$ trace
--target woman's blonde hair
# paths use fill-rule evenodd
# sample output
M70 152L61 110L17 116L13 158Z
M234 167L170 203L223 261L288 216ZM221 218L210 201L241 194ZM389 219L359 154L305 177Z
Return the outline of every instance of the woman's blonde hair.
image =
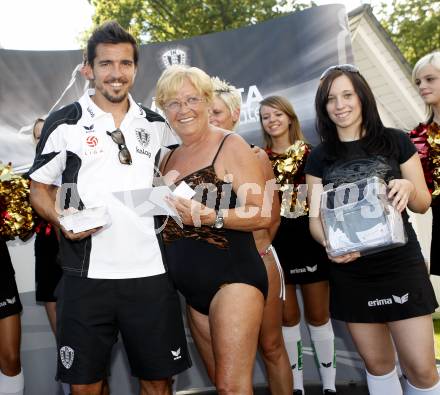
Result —
M281 96L269 96L260 102L259 118L264 140L267 148L272 149L272 139L270 135L264 129L262 120L261 111L262 106L267 106L281 111L286 114L290 121L289 132L289 143L292 144L299 140L306 141L304 136L297 116L290 102L285 98Z
M439 71L440 71L440 51L434 51L424 56L418 60L413 69L412 74L412 80L415 85L418 74L422 68L428 65L431 65ZM427 104L428 122L432 122L434 115L433 109L432 105Z
M166 101L167 101L177 94L178 91L187 78L195 88L205 99L208 103L212 103L213 93L213 86L210 77L202 70L198 68L181 65L172 65L163 72L158 81L156 87L156 95L155 100L158 107L163 111Z
M230 111L231 115L236 111L241 109L241 95L239 91L232 85L216 76L210 78L213 85L214 92L214 96L222 100ZM239 122L239 117L238 120L234 123L233 127L234 131L237 127Z
M241 107L241 96L240 92L236 88L236 87L223 80L216 76L211 78L212 82L215 96L223 100L232 113L233 112Z

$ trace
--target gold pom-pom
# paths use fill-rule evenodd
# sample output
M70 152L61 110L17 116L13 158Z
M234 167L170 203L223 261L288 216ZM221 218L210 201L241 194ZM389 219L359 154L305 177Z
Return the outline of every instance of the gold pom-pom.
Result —
M307 144L301 140L297 140L294 144L287 148L285 152L281 154L269 153L269 157L272 163L276 181L280 185L281 201L281 215L287 217L295 217L307 214L308 207L304 196L299 196L298 186L305 182L305 178L302 170L304 166L306 157L310 150Z
M438 196L440 196L440 127L434 122L429 125L427 133L427 141L430 147L429 154L429 158L431 162L432 166L432 175L433 187L432 196L438 199Z
M8 240L17 237L24 237L32 231L34 224L34 214L29 202L29 181L21 176L14 174L11 165L5 165L0 163L0 236L4 239Z

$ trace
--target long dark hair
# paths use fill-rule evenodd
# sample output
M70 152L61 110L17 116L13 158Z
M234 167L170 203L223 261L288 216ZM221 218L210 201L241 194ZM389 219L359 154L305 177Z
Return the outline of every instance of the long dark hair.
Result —
M393 156L396 152L396 144L391 134L387 132L380 118L375 99L370 87L364 77L358 72L335 69L327 74L320 82L315 99L316 123L316 128L321 140L324 144L327 155L332 159L343 157L346 153L346 148L339 138L336 126L329 116L326 108L331 87L335 79L343 75L349 78L360 101L362 110L362 121L361 128L364 133L361 137L362 148L369 154L376 154L383 155L387 157Z

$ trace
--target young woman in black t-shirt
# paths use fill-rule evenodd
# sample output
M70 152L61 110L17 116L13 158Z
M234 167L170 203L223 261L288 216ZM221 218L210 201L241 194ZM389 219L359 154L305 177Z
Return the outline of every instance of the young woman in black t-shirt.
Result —
M308 209L302 188L305 181L304 167L310 148L303 136L298 118L290 102L283 96L269 96L260 102L259 116L266 150L272 165L276 181L280 188L281 222L273 242L283 270L286 289L286 296L283 308L283 334L289 356L294 382L294 395L304 394L303 372L302 341L300 327L301 314L296 292L297 284L302 294L305 321L309 330L315 356L319 370L324 394L335 394L336 366L333 329L329 316L329 296L328 273L329 260L324 252L310 235L308 224Z
M409 242L403 246L365 256L355 252L336 257L328 257L334 262L330 267L330 309L332 317L346 322L349 331L358 350L366 365L368 386L371 395L392 394L403 394L395 367L394 342L402 368L407 378L405 394L418 394L431 395L440 393L440 383L435 364L432 321L431 314L437 306L434 293L415 234L404 211L406 207L415 212L424 213L429 207L431 198L424 179L421 165L414 146L403 132L384 127L380 119L372 91L355 66L349 65L339 65L327 69L322 75L315 100L317 126L322 142L310 155L305 169L310 203L310 229L314 238L324 246L325 241L320 214L320 196L324 186L332 183L334 187L374 176L384 179L388 186L388 195L396 209L401 212Z

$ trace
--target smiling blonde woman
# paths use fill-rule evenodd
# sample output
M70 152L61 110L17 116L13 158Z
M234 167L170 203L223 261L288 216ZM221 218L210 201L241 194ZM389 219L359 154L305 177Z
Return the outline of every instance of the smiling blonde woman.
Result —
M440 156L438 144L434 142L440 138L440 52L437 51L424 56L416 64L412 73L413 81L417 87L420 95L427 107L428 113L428 117L426 121L418 125L410 134L410 135L418 150L427 184L432 196L432 201L431 206L433 219L432 226L432 232L430 256L430 274L440 276Z
M268 283L265 267L253 240L252 231L270 227L270 215L264 215L263 205L265 180L257 159L247 143L239 136L209 124L209 110L214 96L210 76L196 67L173 66L164 71L157 84L156 101L183 143L166 156L160 169L165 176L172 171L179 176L173 178L176 185L184 182L197 192L193 199L170 198L170 202L178 213L183 223L183 229L173 221L168 221L163 232L167 261L170 275L176 286L185 297L187 304L188 320L191 332L211 379L220 394L252 394L252 374Z

